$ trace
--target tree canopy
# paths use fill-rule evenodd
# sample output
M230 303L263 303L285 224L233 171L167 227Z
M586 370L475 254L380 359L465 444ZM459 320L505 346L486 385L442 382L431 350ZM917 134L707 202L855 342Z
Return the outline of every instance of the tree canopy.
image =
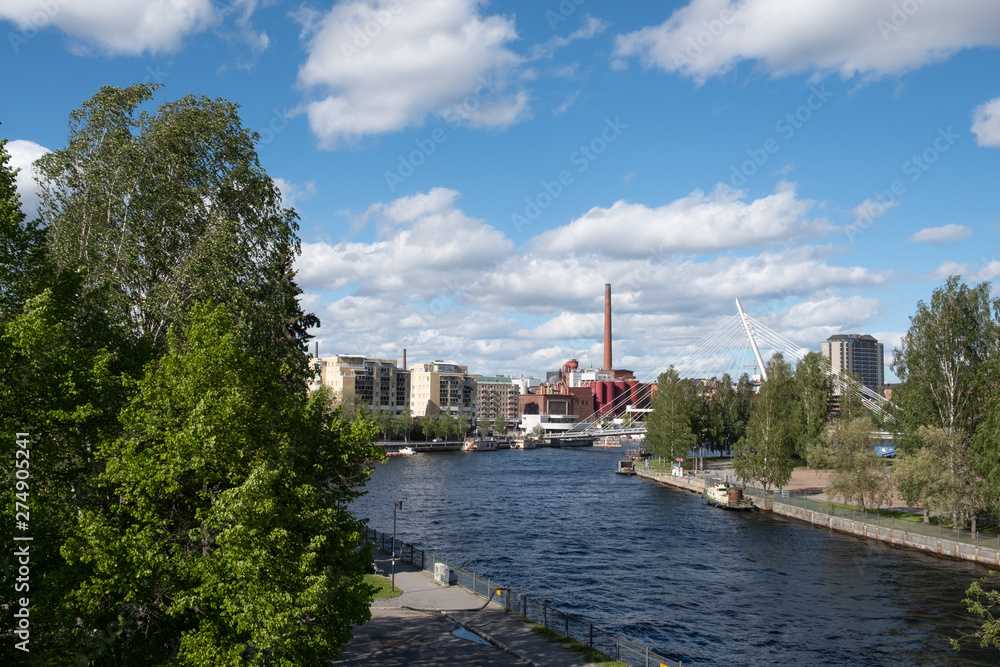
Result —
M367 478L366 460L380 458L370 420L345 421L322 390L307 397L308 362L304 346L318 320L301 309L292 266L299 251L294 211L280 207L280 194L256 158L256 135L242 127L234 104L195 96L162 105L153 113L140 111L157 87L135 86L124 89L105 87L71 116L69 144L36 162L42 188L39 220L22 215L8 156L0 140L0 423L6 433L31 432L31 661L35 664L318 664L331 660L350 637L350 625L366 620L371 592L362 579L371 556L363 547L363 525L347 509ZM0 585L13 589L9 552ZM14 506L14 484L0 489L5 506ZM0 662L14 663L12 643L4 642Z
M646 416L647 442L649 449L660 457L670 459L686 457L697 444L697 438L692 426L698 415L698 404L692 383L688 380L682 380L675 368L672 366L659 376L656 391L652 400L652 412Z
M795 444L800 432L795 383L791 367L780 353L775 353L767 363L767 380L762 383L751 412L746 434L736 445L733 458L734 472L739 479L759 481L766 494L771 488L782 486L789 481L793 467L792 458Z

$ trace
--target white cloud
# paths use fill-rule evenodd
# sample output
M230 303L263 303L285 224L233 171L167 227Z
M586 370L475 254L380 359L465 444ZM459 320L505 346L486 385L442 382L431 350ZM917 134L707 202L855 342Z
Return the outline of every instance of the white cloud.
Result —
M210 0L103 0L39 2L35 0L5 0L0 6L0 17L12 21L21 32L7 35L15 51L36 32L51 26L59 29L75 41L70 47L77 52L97 51L102 53L130 55L168 53L177 51L184 36L203 31L219 18Z
M555 108L552 112L554 116L559 116L566 112L576 101L580 95L580 91L576 91L569 94L562 104Z
M794 185L783 183L774 194L747 202L744 192L720 184L709 194L698 191L656 209L619 200L609 208L596 207L569 224L544 233L537 238L536 245L541 252L559 251L583 253L599 249L604 253L614 256L647 257L653 254L709 251L786 243L829 232L832 226L821 220L810 220L804 217L813 205L811 201L797 199Z
M319 98L305 105L312 131L319 137L322 146L329 148L366 136L387 133L422 124L428 115L445 115L445 111L464 104L476 126L507 126L525 112L527 94L506 90L506 73L521 63L521 58L506 48L506 44L518 38L512 20L499 16L480 16L478 0L357 0L337 3L321 18L312 17L304 27L309 40L307 60L299 70L298 85L318 92Z
M589 39L604 32L610 25L608 22L588 15L583 26L566 37L556 36L544 43L534 47L532 54L532 59L552 58L555 51L568 45L575 41L583 39Z
M837 72L846 79L858 74L875 77L901 73L944 60L962 49L1000 45L1000 4L978 0L950 0L946 2L879 0L692 0L661 24L617 36L613 65L620 68L632 57L639 58L644 65L678 73L700 82L727 73L747 59L775 76L804 71Z
M631 256L632 247L610 251L603 247L564 248L538 240L515 250L511 241L485 221L472 218L457 207L458 192L437 187L429 192L371 205L359 218L371 223L376 238L370 242L305 243L297 266L300 284L313 296L308 303L325 322L318 332L322 350L400 359L404 347L412 364L450 357L479 373L506 372L539 374L573 358L600 364L602 354L604 282L613 285L616 364L644 374L681 354L683 349L735 312L732 299L739 296L750 313L774 313L769 321L798 344L817 350L820 341L849 323L860 328L866 319L881 315L881 303L876 298L855 296L860 290L880 290L889 275L832 261L837 247L793 246L767 251L749 247L740 254ZM772 206L776 221L784 219L780 211L807 210L808 203L796 201L789 187L770 197L790 197L781 204L719 199L748 209L730 218L751 218L753 206ZM690 196L662 208L691 208ZM700 195L716 206L719 201Z
M946 260L939 265L930 275L927 279L935 282L944 280L953 275L958 276L965 275L968 271L968 264L955 262L950 260Z
M294 208L297 202L310 199L317 194L317 189L315 181L310 180L301 185L292 182L280 177L272 179L281 193L282 197L282 206L290 208Z
M976 135L977 145L1000 148L1000 97L999 97L981 105L974 110L972 132Z
M468 217L453 205L458 192L436 187L428 193L398 199L388 204L374 204L366 215L376 221L380 239L372 243L343 242L335 245L324 243L303 243L303 252L298 264L300 285L309 289L338 290L353 283L357 284L355 293L364 296L404 295L408 298L428 299L437 295L449 295L459 290L509 253L513 244L499 232L482 221Z
M922 229L909 237L908 241L912 243L929 242L936 244L941 244L960 240L970 237L973 231L971 228L962 225L952 224L942 226Z
M10 168L20 170L16 176L16 186L21 202L21 210L29 219L36 217L39 201L38 192L31 165L36 160L50 151L45 147L33 142L25 140L11 140L6 145L6 149L10 156Z

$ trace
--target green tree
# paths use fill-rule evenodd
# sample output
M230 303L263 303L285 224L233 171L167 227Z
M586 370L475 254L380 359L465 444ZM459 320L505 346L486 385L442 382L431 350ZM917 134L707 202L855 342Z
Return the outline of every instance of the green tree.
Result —
M487 418L481 417L477 422L477 429L480 436L485 436L489 434L491 423Z
M28 220L21 210L20 198L16 188L16 171L10 167L10 156L6 149L7 139L0 139L0 323L8 321L18 313L26 300L40 289L40 283L51 276L51 267L45 266L44 234L34 219Z
M976 439L976 447L970 447L980 423L987 417L986 409L991 383L996 381L989 375L997 354L1000 299L991 299L989 282L970 287L951 275L944 285L933 292L930 304L920 301L915 315L910 317L910 328L895 351L893 368L902 384L893 391L893 400L898 406L899 451L906 452L933 442L945 449L938 455L949 467L948 480L959 480L963 474L960 468L970 461L973 469L986 475L974 477L988 484L993 477L990 472L1000 454L1000 445ZM969 507L997 495L987 487L948 483L945 495L949 496L962 488L969 494L963 499L952 498L944 504L955 506L954 519L971 516L975 531L977 511ZM920 431L921 426L940 430L948 437L945 445L940 444L941 435L928 438L930 431ZM901 486L901 490L922 486L917 478L909 477ZM925 486L936 488L937 480L931 478Z
M299 336L317 319L300 311L291 263L298 250L296 212L281 207L280 192L261 166L254 147L260 137L242 126L235 103L192 96L161 105L154 113L139 113L139 107L153 98L157 85L137 85L122 89L106 86L71 114L69 144L38 159L41 222L47 228L52 254L58 268L81 271L84 291L110 285L106 303L112 318L156 349L163 350L167 330L174 323L183 325L193 303L203 301L228 304L236 317L241 336L280 360L287 388L298 391L309 372Z
M224 306L194 308L184 334L170 330L168 353L147 369L121 419L123 435L101 444L101 504L82 513L80 535L62 549L68 560L90 569L90 577L72 593L81 621L67 629L80 643L112 626L117 630L97 648L106 664L164 664L171 655L184 665L319 664L332 658L351 637L350 625L366 622L371 591L362 578L372 555L363 547L363 525L347 511L369 472L365 458L379 458L373 425L364 421L347 422L330 410L321 390L309 402L285 389L277 362L249 351L237 332L235 319Z
M916 435L918 447L899 453L894 471L901 494L910 506L924 507L925 523L931 510L950 514L955 522L964 524L967 520L975 518L975 511L980 505L978 476L975 471L973 453L963 440L963 435L957 432L951 433L940 428L920 427Z
M733 432L730 438L731 443L735 443L745 436L756 397L753 384L747 373L742 373L737 383L735 392L736 396L736 418L733 424Z
M991 572L985 577L972 583L966 592L964 602L969 613L983 619L983 623L980 629L971 635L949 640L953 648L957 651L961 649L961 641L970 637L978 640L980 647L1000 649L1000 617L994 614L994 610L1000 603L1000 591L996 584L996 572Z
M828 437L830 452L830 462L833 469L825 493L830 497L842 496L849 502L857 503L864 512L867 507L888 503L895 486L887 460L880 457L875 453L873 435L876 427L868 417L862 417L849 422L839 421Z
M498 433L501 435L506 435L508 431L508 424L506 419L501 415L497 415L492 425L494 432Z
M840 383L839 410L838 419L847 422L863 418L870 418L871 414L864 405L858 389L864 385L861 378L855 374L845 371L836 381Z
M665 459L685 458L697 444L697 438L692 427L697 417L697 399L691 381L682 380L672 365L668 370L660 375L657 382L657 388L652 401L652 412L646 416L646 441L650 451Z
M800 427L798 412L796 388L791 367L780 353L775 353L766 365L767 380L762 383L751 413L746 435L735 445L733 462L735 475L740 479L758 481L766 494L771 488L783 486L789 481L793 469L792 456Z
M402 413L395 418L395 424L394 428L395 432L403 436L404 440L408 442L414 431L415 423L409 408L407 406Z
M996 349L997 323L992 316L1000 306L1000 299L990 299L991 285L985 282L971 288L960 281L958 276L950 276L944 286L933 291L930 304L920 301L915 315L911 316L909 330L894 353L892 368L902 383L893 393L893 398L903 409L908 424L915 426L932 426L971 436L983 415L985 391L990 381L987 362Z
M829 363L820 353L809 352L797 364L795 370L795 378L802 421L802 427L795 446L796 454L803 459L807 459L810 448L817 445L825 445L825 438L828 422L829 400L832 387L829 377Z
M544 439L546 432L544 426L540 423L533 427L531 432L533 436L537 439Z

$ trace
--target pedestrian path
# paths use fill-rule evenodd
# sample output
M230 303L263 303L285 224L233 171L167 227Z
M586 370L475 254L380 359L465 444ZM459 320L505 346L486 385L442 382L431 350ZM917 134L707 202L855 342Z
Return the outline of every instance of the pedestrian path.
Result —
M444 665L534 665L548 667L592 667L583 658L531 631L531 624L520 620L514 612L506 612L501 604L492 601L486 606L483 598L457 586L444 587L435 582L431 573L397 561L394 585L403 592L399 597L372 602L372 619L363 626L354 628L354 637L334 664L346 666L375 665L390 667L418 667ZM487 641L486 645L455 636L453 632L460 626ZM376 550L376 566L389 576L392 566L386 555Z

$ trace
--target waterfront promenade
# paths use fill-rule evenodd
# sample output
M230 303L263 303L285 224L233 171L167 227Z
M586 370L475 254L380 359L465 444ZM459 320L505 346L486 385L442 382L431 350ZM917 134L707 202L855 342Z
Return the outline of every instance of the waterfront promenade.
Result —
M403 593L400 597L372 602L372 619L363 626L354 628L354 637L334 664L345 666L426 667L445 665L531 665L561 667L591 667L590 663L568 650L531 631L531 624L520 620L516 614L505 613L503 605L492 602L484 608L485 599L457 586L444 587L435 582L430 572L420 570L404 562L396 562L395 584ZM388 554L376 549L376 566L388 573L392 570ZM461 627L485 643L480 643L452 634Z
M836 507L805 496L794 496L777 492L762 499L758 489L747 489L748 493L761 507L782 516L795 519L857 537L876 540L897 546L931 553L938 556L973 562L1000 569L1000 538L981 543L977 535L963 539L960 531L955 539L951 539L950 531L941 530L940 526L928 528L924 525L875 515L865 516L850 510L850 516L841 508L842 515L830 514L830 509L836 511ZM732 468L726 465L715 465L698 476L673 477L669 472L636 466L637 476L700 494L715 480L735 481ZM826 500L822 492L825 480L819 471L795 471L809 473L793 480L784 491L795 490Z

